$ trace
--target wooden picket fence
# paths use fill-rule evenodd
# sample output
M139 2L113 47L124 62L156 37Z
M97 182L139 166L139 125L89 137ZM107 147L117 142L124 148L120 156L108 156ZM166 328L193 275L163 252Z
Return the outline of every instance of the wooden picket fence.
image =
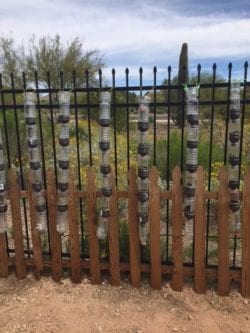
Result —
M140 249L137 216L137 198L136 173L134 169L130 169L128 176L129 185L127 191L117 191L113 176L112 180L113 194L111 200L111 215L108 234L109 258L109 263L100 262L99 249L99 243L96 236L97 218L96 203L100 193L96 188L94 171L90 167L87 173L87 186L85 191L76 190L73 173L70 173L69 194L69 224L70 260L62 259L61 252L61 239L56 230L56 206L57 194L53 169L48 171L46 195L47 196L51 251L51 260L47 259L43 256L40 235L36 228L36 218L34 200L30 183L27 191L20 191L17 174L13 167L8 171L9 181L9 189L8 194L11 210L15 252L14 256L8 256L5 234L0 235L0 277L4 278L10 274L10 270L14 268L18 279L25 278L29 269L33 270L35 276L39 278L44 269L50 269L53 280L58 281L62 278L63 269L70 268L72 281L76 283L81 282L82 270L89 270L90 279L92 283L97 284L101 283L101 271L108 271L110 275L110 283L116 286L120 285L120 272L129 272L132 286L140 287L141 273L149 273L151 288L160 289L164 278L170 278L171 286L175 291L182 291L185 278L194 278L194 290L198 293L206 293L208 277L218 280L218 295L229 295L231 281L238 281L241 285L241 292L244 297L250 297L250 167L246 170L243 190L241 194L242 204L242 269L230 269L229 264L229 200L228 173L226 167L221 168L219 178L219 187L217 192L206 192L204 185L204 174L202 166L198 168L197 177L196 206L194 236L194 267L183 266L183 225L181 172L179 167L175 167L172 173L173 185L170 191L160 191L158 184L158 171L154 166L150 172L149 209L150 229L149 233L150 249L150 264L140 263ZM217 200L218 215L217 219L218 227L218 268L206 268L205 257L206 214L205 209L207 199ZM161 265L160 232L160 199L167 199L172 201L172 265ZM128 263L121 263L119 252L118 221L117 203L119 198L128 199L129 252L130 258ZM81 260L80 255L80 249L78 215L78 203L80 197L87 203L87 219L90 260ZM29 208L33 253L32 258L27 258L24 253L23 235L20 200L25 197L29 204Z

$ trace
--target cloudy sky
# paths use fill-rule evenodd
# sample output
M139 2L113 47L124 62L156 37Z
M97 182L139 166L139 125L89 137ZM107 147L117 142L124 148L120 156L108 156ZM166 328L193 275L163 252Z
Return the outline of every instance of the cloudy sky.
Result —
M118 80L122 81L126 67L130 68L131 77L136 77L140 65L144 68L145 82L151 80L153 66L157 65L159 81L166 75L168 65L172 66L175 71L177 67L179 51L182 43L187 41L189 48L189 56L190 68L193 72L199 62L204 70L209 70L215 61L218 65L218 72L225 75L228 62L233 61L233 77L242 78L244 61L250 60L250 0L226 0L222 1L208 0L197 1L193 0L111 0L42 0L38 1L30 0L21 1L17 0L0 1L0 32L6 35L11 34L18 42L25 41L34 33L38 36L59 34L66 41L78 36L84 43L86 49L98 49L103 56L107 67L105 71L106 76L110 76L111 68L116 67Z

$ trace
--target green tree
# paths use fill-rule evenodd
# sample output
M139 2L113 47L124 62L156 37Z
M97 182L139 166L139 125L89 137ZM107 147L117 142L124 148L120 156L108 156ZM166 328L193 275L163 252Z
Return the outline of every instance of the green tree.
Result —
M34 83L34 72L37 72L38 76L39 86L48 87L48 80L47 73L50 72L50 83L52 88L60 88L60 71L63 71L64 87L73 87L73 69L75 72L76 87L84 85L86 81L83 74L88 70L89 72L89 81L90 85L96 81L95 76L99 68L103 67L103 61L97 50L84 50L82 43L77 36L70 42L64 44L58 34L53 37L47 36L36 40L34 35L25 47L24 44L17 45L13 38L4 36L0 37L0 52L2 61L3 83L6 86L10 85L10 72L14 73L16 85L22 86L22 72L27 73L27 83L30 84Z

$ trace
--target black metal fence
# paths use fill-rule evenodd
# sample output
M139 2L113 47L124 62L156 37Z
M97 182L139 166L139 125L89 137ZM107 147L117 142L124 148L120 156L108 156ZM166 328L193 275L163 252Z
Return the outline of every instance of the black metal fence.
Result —
M32 89L27 89L26 74L22 76L23 82L22 87L16 86L14 74L10 74L10 86L5 86L0 73L1 113L0 119L5 147L7 166L15 165L19 171L21 188L25 190L28 170L28 160L24 116L23 91L33 91L37 94L37 102L36 107L37 111L44 182L46 187L46 171L50 166L57 170L57 155L58 143L57 116L58 104L57 93L61 90L72 90L71 107L71 128L70 132L72 157L71 165L77 175L79 190L85 188L84 171L89 166L94 166L98 171L98 127L97 123L100 91L107 90L111 91L112 97L112 160L118 188L123 189L127 184L126 172L130 166L136 165L136 109L138 105L137 99L140 94L148 94L151 98L150 110L151 165L156 165L159 169L163 187L170 190L171 184L171 170L175 164L179 164L184 173L185 151L185 97L183 87L177 84L172 75L171 66L166 71L166 78L161 85L157 85L157 67L152 71L152 85L143 85L143 69L139 68L138 85L130 85L129 69L125 69L125 86L116 86L116 73L113 69L111 84L105 84L101 69L96 80L96 85L90 84L88 71L82 76L82 88L76 86L76 74L72 72L72 86L65 88L64 75L60 73L60 88L51 87L50 72L47 76L47 80L41 88L38 73L34 74ZM216 187L216 171L219 165L227 163L227 152L230 86L232 79L233 68L230 62L227 78L217 77L217 69L214 63L211 75L203 75L201 65L197 65L197 75L191 80L190 84L200 84L200 107L201 131L199 151L199 162L205 169L207 175L206 186L209 191ZM245 166L248 162L247 156L250 151L250 83L248 79L248 62L244 66L244 74L241 80L242 91L241 96L241 107L240 177ZM213 255L216 245L216 226L212 223L217 210L213 206L213 202L208 200L207 205L207 230L206 239L207 265L214 265ZM171 262L170 240L171 232L170 212L171 208L168 200L162 204L162 231L163 245L162 261ZM79 198L80 212L80 233L83 259L88 256L87 235L85 228L84 206ZM26 249L27 256L32 256L26 202L23 198L23 218L26 241ZM240 248L240 238L234 236L232 240L232 267L241 266L237 256ZM192 264L193 246L186 251L187 257L186 264ZM176 124L177 115L181 112L182 121ZM178 93L182 89L182 99L178 101ZM48 243L46 254L50 255L50 247ZM9 241L9 254L13 251ZM143 260L147 260L147 256L144 252ZM67 256L66 249L62 254ZM11 238L9 232L7 238Z

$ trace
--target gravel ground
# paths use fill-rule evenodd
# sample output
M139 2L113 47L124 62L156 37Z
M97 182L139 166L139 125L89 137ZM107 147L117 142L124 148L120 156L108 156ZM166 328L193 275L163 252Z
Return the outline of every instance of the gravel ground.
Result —
M133 289L125 278L119 287L111 287L106 279L101 285L91 285L88 278L84 278L82 284L72 284L70 279L63 279L61 283L54 283L49 277L43 277L37 282L31 275L19 282L12 274L8 279L0 279L0 332L4 333L19 332L35 333L46 332L74 333L97 332L159 333L164 332L209 332L213 333L220 332L230 332L245 333L250 332L250 303L235 290L231 293L230 297L220 297L212 290L208 291L206 295L196 295L190 287L185 287L183 292L173 292L167 283L158 291L152 290L148 285L148 281L143 282L140 289Z

